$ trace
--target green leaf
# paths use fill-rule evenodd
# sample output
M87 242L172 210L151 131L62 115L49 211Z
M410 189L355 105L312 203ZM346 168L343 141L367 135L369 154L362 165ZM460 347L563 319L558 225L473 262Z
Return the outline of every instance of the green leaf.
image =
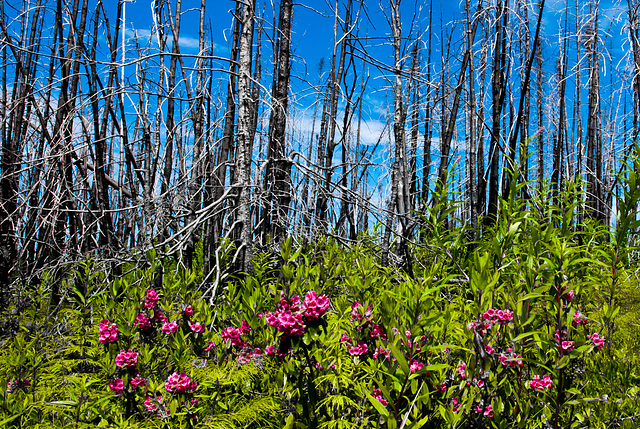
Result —
M389 413L385 406L377 399L372 396L371 394L367 394L366 396L367 398L380 414L388 418L389 414Z
M409 374L410 373L410 369L408 364L402 352L398 349L396 345L392 343L389 343L390 350L400 366L400 367L405 374Z
M529 331L531 332L526 332L519 335L511 341L515 343L523 339L531 336L534 335L542 333L541 331Z

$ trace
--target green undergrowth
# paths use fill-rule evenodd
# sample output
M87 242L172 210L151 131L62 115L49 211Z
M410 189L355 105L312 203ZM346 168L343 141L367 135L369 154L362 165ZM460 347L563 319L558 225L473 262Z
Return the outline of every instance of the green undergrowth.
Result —
M182 268L176 262L148 253L145 265L124 266L120 278L108 279L98 262L90 259L76 265L59 285L63 296L60 303L52 302L52 283L45 278L39 285L16 287L12 306L0 316L0 427L178 428L286 427L291 428L434 428L451 427L488 428L590 428L635 427L640 417L638 364L640 355L638 263L633 232L638 227L633 210L639 200L634 164L622 173L628 189L620 198L617 223L611 228L584 220L575 201L582 201L578 191L568 190L549 205L547 197L518 198L524 185L513 185L510 199L503 201L494 227L473 242L470 227L452 217L457 204L444 201L420 216L420 238L408 246L412 268L382 267L378 237L365 237L357 244L347 246L325 238L304 247L289 238L278 254L255 251L253 273L227 277L217 285L202 284L201 253L193 271Z

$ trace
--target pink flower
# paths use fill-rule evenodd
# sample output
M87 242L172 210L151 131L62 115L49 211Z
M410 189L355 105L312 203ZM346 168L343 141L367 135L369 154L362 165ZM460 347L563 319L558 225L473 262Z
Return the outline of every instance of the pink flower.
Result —
M138 314L134 323L134 325L138 326L139 331L140 330L144 330L151 329L151 322L149 318L146 314Z
M159 300L159 297L156 291L152 288L151 288L147 290L147 291L144 298L144 307L147 309L153 309Z
M483 412L483 408L481 404L476 404L476 406L474 407L474 411L477 415L478 414Z
M562 341L560 348L564 351L572 351L574 348L574 341Z
M269 325L275 327L278 331L282 332L287 336L300 336L304 334L306 327L303 322L301 313L293 313L289 310L281 309L276 312L267 314L266 320Z
M589 323L589 319L580 312L576 310L574 314L574 317L572 321L572 326L576 327L577 326L581 325L585 325Z
M160 323L164 323L168 321L168 319L164 313L164 312L159 310L155 310L153 320L158 322Z
M390 358L390 354L389 350L384 348L381 346L375 350L373 354L373 359L377 359L379 356L383 356L387 358L388 359Z
M240 330L242 333L243 334L247 334L251 332L251 328L247 321L243 319L241 325Z
M191 305L187 305L184 310L184 314L187 316L192 316L193 314L193 309Z
M367 344L362 341L358 341L358 346L352 347L348 347L348 351L350 355L357 356L365 354L368 352L368 348Z
M110 389L115 393L118 394L123 393L124 389L123 379L119 378L118 379L112 380L109 385Z
M517 355L515 352L511 352L510 348L507 349L507 354L501 353L499 357L498 357L502 365L511 367L518 366L522 366L523 364L522 360L522 356Z
M382 393L381 389L377 388L371 392L371 395L376 399L384 406L386 407L388 405L388 401L385 400Z
M351 340L347 335L343 333L340 339L340 342L351 342Z
M569 302L571 302L573 298L575 293L574 290L570 290L565 294L562 296Z
M206 352L210 352L215 346L214 342L212 341L208 341L208 345L207 346L204 350Z
M439 385L435 387L441 392L445 392L447 390L447 386L445 382L444 382Z
M190 391L194 391L197 387L197 383L190 380L186 373L176 374L178 373L174 373L170 375L165 383L165 388L167 392L174 393L185 393Z
M451 403L452 401L452 408L454 413L458 413L460 409L460 404L457 398L452 398Z
M232 346L241 347L245 346L244 340L243 342L241 338L242 333L240 329L235 327L231 326L230 327L224 328L221 332L221 337L226 341L230 341Z
M424 364L417 361L413 361L410 366L410 372L413 373L422 369L423 367L424 369Z
M131 383L132 388L136 389L137 387L145 384L146 383L146 379L142 377L140 377L140 374L136 374L136 377L132 378Z
M493 417L494 416L492 408L492 405L487 405L484 411L484 416L491 417Z
M267 356L271 356L271 357L275 356L276 352L276 350L274 346L271 345L266 347L264 351Z
M491 355L495 351L489 344L485 344L485 349L486 353L490 354Z
M306 317L310 320L318 319L324 315L328 309L329 305L329 300L327 296L323 295L318 296L315 291L308 291L303 302L300 308Z
M177 322L175 320L170 322L165 322L162 327L162 331L164 334L168 334L177 332L178 326Z
M324 369L322 365L318 362L316 360L315 365L316 369L322 370Z
M122 368L125 367L130 368L135 367L137 361L138 353L134 351L130 351L121 350L119 354L115 357L115 362L117 366Z
M466 378L466 373L465 371L466 367L466 363L461 361L456 371L461 378L464 379Z
M600 337L598 333L595 333L587 336L587 339L590 339L597 349L601 349L603 346L605 342L605 338L604 337Z
M158 397L154 400L151 396L147 396L144 402L144 405L148 412L154 413L154 412L158 411L158 405L154 402L161 403L162 403L163 399L162 396L156 396Z
M544 375L542 379L541 379L539 375L534 375L532 380L528 383L532 389L543 390L544 390L552 386L553 384L552 380L550 379L549 375Z
M203 333L205 330L204 326L201 324L197 322L195 322L191 324L190 325L191 330L195 333Z
M103 319L99 324L99 343L106 344L116 342L118 338L119 331L116 324L111 322L107 319Z

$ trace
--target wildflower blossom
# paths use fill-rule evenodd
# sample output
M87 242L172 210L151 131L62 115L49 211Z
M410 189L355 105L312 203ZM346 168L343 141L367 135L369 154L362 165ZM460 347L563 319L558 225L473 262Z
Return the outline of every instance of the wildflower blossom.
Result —
M157 310L156 309L153 320L160 323L164 323L168 321L168 319L163 311Z
M184 314L189 317L193 315L193 309L191 305L187 305L184 310Z
M109 385L110 389L115 393L118 394L123 393L124 389L123 379L119 378L118 379L112 380Z
M487 405L484 411L484 416L489 417L494 417L492 406L493 405Z
M388 360L390 357L390 351L381 346L375 350L374 351L373 355L373 359L377 359L379 356L383 356L387 358Z
M384 341L388 341L387 336L383 329L381 325L377 324L373 324L373 325L370 332L370 336L373 338L379 338Z
M197 322L195 322L191 324L190 325L191 330L195 333L203 333L205 330L204 326L201 324Z
M605 339L604 337L600 337L598 333L595 333L587 336L587 339L590 339L597 349L601 349L604 345Z
M165 322L162 327L162 332L166 334L174 333L178 330L178 325L176 321L174 320L170 322Z
M106 344L116 342L118 338L119 331L116 324L111 322L107 319L103 319L99 324L99 343Z
M176 374L178 373L174 373L170 375L165 383L165 388L167 392L174 393L185 393L190 391L194 391L197 387L197 383L190 380L186 373Z
M466 367L466 363L461 361L456 371L460 377L460 378L465 379L466 377L466 373L465 371Z
M145 384L146 383L146 379L140 376L140 374L136 374L136 376L135 377L131 379L131 384L132 388L136 389L137 387Z
M357 356L365 354L368 352L368 348L367 344L362 341L359 341L357 346L349 347L348 346L348 351L350 355Z
M544 375L541 379L539 375L534 375L532 380L529 382L529 386L533 389L540 390L545 390L553 385L553 383L549 375Z
M270 346L265 347L265 353L267 356L271 356L271 357L275 356L276 352L276 350L274 346L270 345Z
M116 356L115 360L116 366L123 368L124 367L130 368L135 366L137 362L138 353L134 351L130 351L121 350L119 354Z
M328 309L329 305L329 300L327 296L323 295L318 296L315 291L309 291L306 295L304 301L301 306L301 310L308 319L311 320L317 319L321 317L325 314Z
M572 326L576 327L577 326L581 325L585 325L589 323L589 319L580 312L576 310L574 314L574 317L572 321Z
M239 347L245 347L245 342L241 338L242 333L241 329L231 326L230 327L224 328L221 332L221 336L225 341L229 341L232 346Z
M144 298L144 306L146 309L150 309L154 308L159 300L159 297L156 291L152 288L151 288L147 290L147 291Z
M151 322L149 318L146 314L137 314L134 324L135 325L137 326L139 330L146 330L151 329Z
M388 405L388 401L385 400L382 394L382 393L381 389L377 388L371 392L371 395L376 399L384 406L386 407Z
M498 357L500 361L503 366L511 366L509 367L521 366L523 365L522 356L518 355L514 352L513 353L511 348L507 348L507 353L501 353L499 357Z
M420 370L424 368L424 364L417 361L413 361L410 366L410 372L413 373Z
M460 409L460 404L458 399L456 398L452 398L451 403L452 401L452 408L454 413L458 413Z
M212 341L208 341L208 345L207 346L204 350L206 352L210 352L215 346L214 342Z
M304 334L306 327L302 319L302 313L293 313L290 311L282 308L275 312L267 314L266 320L269 325L274 327L281 332L288 336L299 336Z
M147 396L143 404L147 410L148 411L152 413L158 411L158 405L155 403L162 403L163 399L162 396L158 396L155 400L151 397Z

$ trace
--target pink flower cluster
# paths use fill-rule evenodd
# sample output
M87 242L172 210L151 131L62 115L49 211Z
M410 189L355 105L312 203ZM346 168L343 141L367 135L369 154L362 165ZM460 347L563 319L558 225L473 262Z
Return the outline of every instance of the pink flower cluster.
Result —
M146 309L150 309L154 308L159 300L159 297L156 291L152 288L151 288L147 290L147 291L144 298L144 306Z
M116 365L121 368L125 367L130 368L135 366L137 362L138 353L134 351L130 351L121 350L119 354L116 356L115 361Z
M363 341L358 341L358 345L356 346L348 346L348 351L350 355L355 356L359 356L368 353L368 348L367 344Z
M597 349L601 349L603 346L605 342L605 338L604 337L600 337L598 333L595 333L591 335L587 335L587 339L590 339Z
M203 325L197 322L193 322L195 323L190 323L190 327L193 332L196 333L204 333L205 329Z
M509 310L505 309L501 310L497 310L490 308L482 314L481 317L484 320L493 323L506 324L513 320L513 312Z
M385 331L384 330L381 325L377 324L373 324L371 329L370 332L370 336L373 338L379 338L384 341L388 341L388 339Z
M116 342L118 338L119 331L116 324L111 322L107 319L103 319L99 324L99 343L106 344Z
M375 350L373 354L373 359L377 359L379 356L383 356L387 358L388 360L390 357L390 351L381 346Z
M170 375L165 383L165 388L167 392L174 393L185 393L194 391L197 387L197 382L192 382L186 374L187 373L176 374L178 373L174 373Z
M589 319L580 312L576 310L574 314L574 317L572 321L572 326L576 327L580 325L585 325L589 323Z
M456 371L460 377L460 378L465 379L466 377L466 363L461 361Z
M164 312L160 310L155 310L153 320L160 323L164 323L168 321L168 319Z
M310 291L306 293L305 299L300 308L300 309L308 320L318 319L325 314L329 307L329 300L327 296L323 295L318 296L315 291Z
M146 314L142 314L142 313L137 315L135 320L134 325L137 325L139 330L148 330L152 328L150 318Z
M158 396L155 400L152 397L148 396L143 403L147 411L151 413L157 413L158 417L162 417L162 412L160 408L159 404L162 404L163 398L162 396ZM169 413L169 410L166 410L166 413Z
M141 377L139 373L137 373L135 377L131 379L131 384L132 388L136 389L136 388L145 384L146 383L146 379L142 377Z
M275 312L269 313L266 316L266 320L269 325L275 327L278 331L283 332L287 337L299 336L304 334L306 327L303 320L303 314L299 312L293 313L289 310L282 307Z
M162 332L165 334L169 334L177 332L178 326L177 322L174 320L170 322L165 322L162 327Z
M193 314L193 309L191 305L187 305L184 310L184 314L188 317L192 316Z
M533 389L541 390L545 390L553 385L553 383L549 376L550 375L544 375L541 379L539 375L534 375L532 380L529 383L530 387Z
M378 400L382 405L386 407L388 405L388 401L385 400L382 393L381 389L377 388L375 390L374 388L371 394L373 397L374 398Z
M221 331L221 337L226 341L230 341L232 346L243 348L247 345L241 338L242 335L249 333L251 329L247 322L243 319L240 329L232 326L225 328Z
M23 389L29 386L30 386L30 381L25 379L11 379L7 384L7 388L6 393L11 393L19 389Z
M570 341L566 340L566 333L556 329L556 333L554 334L554 338L558 347L563 351L567 351L569 352L573 350L574 348L574 341Z
M110 389L115 393L118 394L123 393L124 389L123 379L119 378L118 379L112 380L109 385Z
M488 405L485 409L481 404L476 404L474 408L474 412L477 414L483 413L485 417L493 417L493 414L492 405Z
M424 364L420 362L414 360L411 364L410 367L410 372L413 373L419 371L424 368Z
M518 355L514 352L513 353L511 348L507 348L507 353L501 353L499 357L500 362L504 366L508 366L512 367L519 366L521 367L523 365L522 356Z

